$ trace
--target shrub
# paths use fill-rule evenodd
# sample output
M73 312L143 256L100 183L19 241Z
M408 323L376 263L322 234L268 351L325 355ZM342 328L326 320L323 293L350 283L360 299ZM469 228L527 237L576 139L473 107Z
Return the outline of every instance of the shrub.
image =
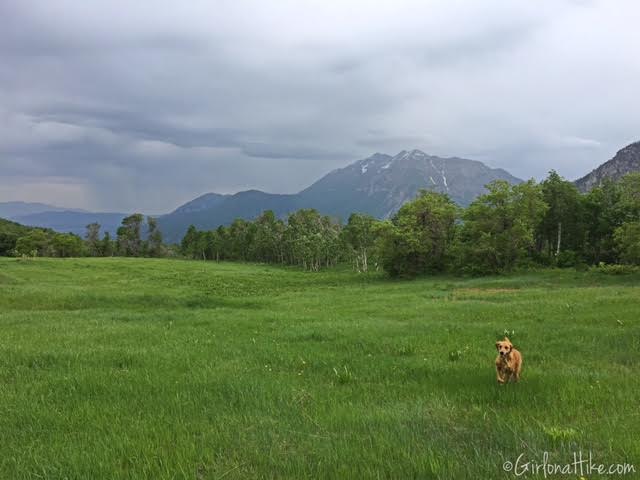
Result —
M596 266L592 267L591 270L600 273L614 275L622 275L627 274L640 273L640 266L621 264L606 264L601 262Z

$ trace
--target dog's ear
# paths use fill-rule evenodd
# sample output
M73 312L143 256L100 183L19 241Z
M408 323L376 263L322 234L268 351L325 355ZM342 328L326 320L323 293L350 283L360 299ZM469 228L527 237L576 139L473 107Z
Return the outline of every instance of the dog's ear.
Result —
M496 341L495 345L497 350L499 350L500 346L500 341Z

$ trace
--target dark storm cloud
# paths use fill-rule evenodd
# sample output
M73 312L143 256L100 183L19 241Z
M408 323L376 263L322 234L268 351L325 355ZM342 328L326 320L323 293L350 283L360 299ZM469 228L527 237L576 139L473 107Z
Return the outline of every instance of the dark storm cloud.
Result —
M251 187L280 192L295 192L330 170L378 151L392 154L402 149L419 148L434 154L475 158L523 177L541 176L552 167L571 179L581 175L639 136L640 113L635 87L640 79L640 36L631 19L639 12L636 2L549 1L532 4L499 1L365 2L320 2L196 1L167 7L153 2L98 1L94 2L6 0L0 3L0 200L34 200L95 209L161 212L206 191L230 192Z

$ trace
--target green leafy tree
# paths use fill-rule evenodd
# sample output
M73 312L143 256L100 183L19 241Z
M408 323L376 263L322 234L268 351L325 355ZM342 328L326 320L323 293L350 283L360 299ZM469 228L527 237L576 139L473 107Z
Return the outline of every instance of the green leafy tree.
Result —
M597 264L601 262L612 263L617 260L617 253L614 238L614 232L623 223L625 215L620 203L621 188L619 184L610 180L606 179L601 186L594 188L582 198L585 228L584 247L583 247L585 259L588 263Z
M51 239L52 255L60 257L79 257L84 255L85 249L85 244L79 236L72 234L55 234Z
M186 257L191 259L197 258L198 254L197 250L198 246L198 241L199 233L194 225L190 225L187 230L181 242L181 254Z
M148 231L147 244L147 252L149 256L156 257L160 257L164 256L164 249L162 233L159 229L157 219L148 215L147 220Z
M620 259L623 263L640 264L640 174L629 174L622 178L620 182L620 206L623 213L624 223L615 229L614 234L614 239L617 251Z
M89 255L94 256L100 256L101 252L100 229L101 227L99 223L94 222L87 225L86 230L85 238Z
M219 226L216 230L215 242L216 256L215 255L216 260L223 260L229 258L229 253L231 250L230 244L230 240L227 229L223 226Z
M547 177L541 184L543 198L548 207L539 225L538 232L540 241L538 246L544 249L547 257L560 261L562 250L568 250L574 253L582 254L585 231L583 220L583 202L579 192L573 183L565 180L552 170Z
M328 267L336 265L341 258L342 244L340 234L342 228L340 223L328 216L321 216L321 223L322 228L321 233L321 241L322 249L320 257L323 266Z
M250 259L251 246L255 232L255 226L250 222L243 219L235 219L227 230L228 235L230 239L230 250L228 253L231 259L241 261L245 261Z
M52 249L49 236L43 231L35 228L25 235L18 238L16 242L15 251L18 255L43 256L48 256L52 253Z
M375 231L378 221L374 218L368 215L355 213L350 216L347 224L342 230L342 239L350 257L352 258L356 271L361 272L367 272L369 267L370 257L373 250L377 236Z
M137 213L126 217L122 220L122 226L117 229L117 241L120 254L126 256L140 256L143 252L143 243L141 237L141 230L144 219L142 214Z
M614 239L617 250L619 254L620 261L623 263L640 265L640 221L636 221L634 222L628 222L617 228L614 233Z
M625 220L635 221L640 219L640 173L635 173L624 176L620 181L620 203L625 215Z
M320 216L316 210L310 209L301 209L290 214L288 218L286 234L286 240L288 255L288 263L299 265L305 269L315 269L317 264L316 260L319 255L319 243L321 232L321 225Z
M514 186L503 180L498 180L487 185L488 193L477 198L465 211L456 250L458 265L461 270L473 273L496 273L513 269L519 261L523 260L531 254L535 247L534 235L548 208L544 201L541 188L533 180Z
M205 231L200 233L198 242L202 244L202 248L204 251L204 258L207 260L219 260L219 251L218 238L217 231Z
M314 209L301 209L289 215L287 226L284 237L287 251L287 263L298 265L307 270L318 271L321 267L335 264L339 257L339 224L335 223L330 217L322 216Z
M262 213L254 222L255 228L250 251L250 255L253 260L271 263L282 262L283 250L283 242L285 227L284 223L276 217L272 209Z
M100 245L100 249L101 255L105 257L109 257L113 256L115 252L115 248L114 243L111 239L109 232L107 231L104 235Z
M448 267L450 249L454 238L457 207L446 195L430 191L422 191L416 199L402 206L398 212L392 220L380 224L377 230L379 236L378 245L379 256L383 269L392 276L413 276L425 273L442 272Z
M0 256L7 256L11 254L11 252L15 250L16 244L18 239L18 235L13 233L0 231Z

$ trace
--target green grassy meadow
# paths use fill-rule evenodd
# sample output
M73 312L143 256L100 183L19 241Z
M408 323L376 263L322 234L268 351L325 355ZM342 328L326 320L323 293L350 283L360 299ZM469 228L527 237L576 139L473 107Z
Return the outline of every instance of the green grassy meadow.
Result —
M598 463L629 462L640 471L640 276L554 270L485 278L432 277L410 281L392 281L379 274L360 275L343 269L316 273L259 265L152 259L2 259L0 268L0 479L67 479L138 478L163 479L343 479L396 478L488 479L517 478L501 466L519 456L541 463L545 450L556 463L569 462L574 451L592 452ZM494 377L495 341L506 330L525 358L522 383L498 387Z

